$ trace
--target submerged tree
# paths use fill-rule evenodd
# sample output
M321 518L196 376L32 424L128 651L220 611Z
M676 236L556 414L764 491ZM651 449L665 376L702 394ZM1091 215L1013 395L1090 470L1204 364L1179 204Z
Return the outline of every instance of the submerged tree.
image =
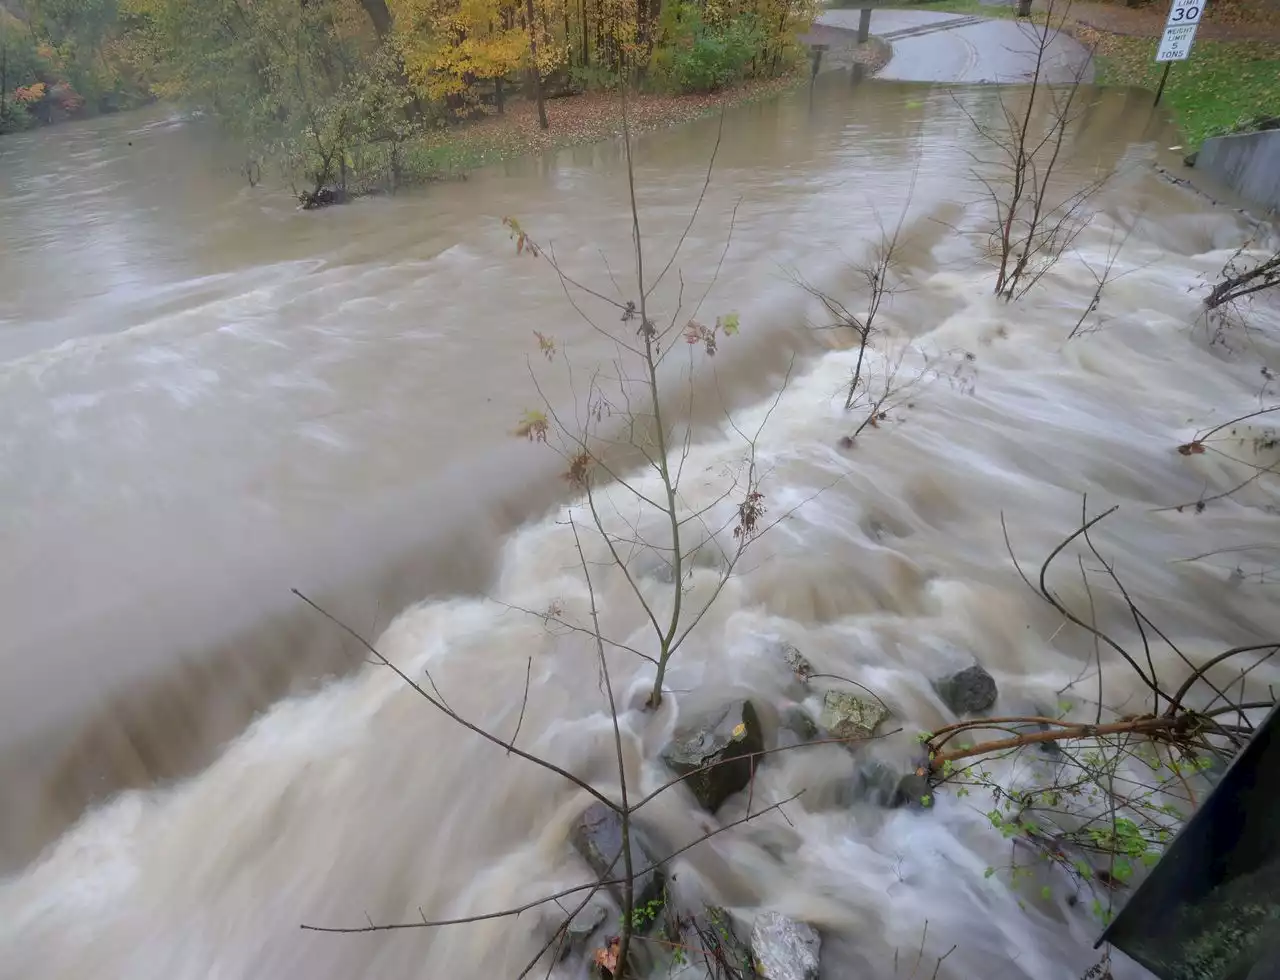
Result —
M504 219L519 256L547 262L574 310L615 348L617 357L590 370L584 387L577 388L568 349L552 338L535 334L540 358L566 371L576 408L563 411L548 397L522 417L516 434L561 452L575 497L561 512L560 529L576 556L576 594L541 610L505 607L535 617L556 635L579 639L591 658L611 727L617 780L600 786L520 746L520 729L531 692L527 667L519 717L510 737L485 730L454 710L428 670L420 681L386 658L372 642L333 620L433 709L524 763L535 765L578 789L589 806L582 820L609 827L607 850L596 852L591 880L506 908L453 918L430 918L423 909L416 920L343 926L303 924L303 929L342 934L437 928L522 914L556 905L555 926L515 977L552 974L568 941L571 923L603 889L615 895L621 910L606 942L591 957L593 975L636 980L656 957L668 968L689 967L708 979L753 975L757 969L723 909L688 915L676 907L662 882L673 861L709 839L779 812L801 794L767 800L755 784L755 770L772 753L802 748L804 744L766 749L753 708L728 735L730 746L712 761L682 771L643 794L623 761L636 750L639 734L624 720L613 671L619 658L634 656L656 668L646 708L656 711L665 696L664 679L673 657L722 594L747 548L795 507L768 523L755 442L786 385L752 431L744 430L726 410L724 426L741 440L741 464L724 474L711 500L691 505L680 488L692 449L693 370L712 361L721 343L736 336L741 323L734 312L699 320L725 253L694 302L685 304L683 286L664 311L654 294L669 274L685 282L676 262L710 184L715 153L685 233L654 274L636 201L629 127L624 127L634 275L625 289L608 273L617 298L577 280L513 218ZM660 796L723 766L733 766L747 795L746 813L659 853L642 846L641 811ZM641 641L619 629L634 613L644 622ZM812 740L808 745L854 742L865 734ZM682 365L676 393L664 380ZM626 611L609 608L618 591ZM537 392L544 393L537 371L531 371ZM611 311L607 321L587 310Z
M1010 302L1027 294L1069 249L1094 216L1089 204L1111 177L1111 173L1097 173L1084 183L1064 179L1069 154L1069 136L1083 108L1081 90L1091 57L1078 59L1065 85L1053 83L1053 45L1063 34L1071 4L1069 0L1050 0L1041 22L1019 23L1019 28L1031 40L1033 61L1023 86L995 91L995 120L988 123L956 100L985 147L972 155L977 165L972 173L983 189L984 203L990 207L990 249L996 265L995 294Z
M735 311L708 318L702 311L718 276L719 264L696 300L685 303L683 277L673 307L658 313L654 292L673 270L688 233L701 208L714 168L714 151L699 198L684 234L657 273L648 272L628 139L626 143L635 277L629 290L617 288L614 296L584 285L567 273L550 249L542 246L513 218L504 219L520 253L547 261L580 316L618 352L606 370L593 370L584 389L575 391L576 412L567 413L548 398L534 375L543 404L525 414L517 430L523 437L552 446L566 462L566 479L583 497L581 514L569 516L619 572L651 637L647 649L626 648L654 664L655 673L648 700L651 709L662 704L666 672L673 656L705 616L731 578L746 549L781 516L765 522L766 503L754 449L760 430L745 432L722 407L729 428L742 442L743 456L710 503L695 506L686 500L681 486L693 439L691 412L698 370L709 370L719 347L739 333L740 319ZM575 382L569 352L553 338L538 335L539 349L547 361L562 364L571 389ZM679 369L688 392L676 403L663 394L660 373ZM655 492L646 492L624 468L636 460L657 483ZM553 610L548 619L568 629L588 629ZM706 578L695 601L692 586L696 576ZM724 251L732 241L732 222Z

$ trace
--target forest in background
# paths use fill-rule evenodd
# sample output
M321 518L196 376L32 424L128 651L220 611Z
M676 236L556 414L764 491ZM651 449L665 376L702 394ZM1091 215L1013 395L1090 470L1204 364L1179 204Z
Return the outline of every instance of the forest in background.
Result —
M279 160L302 185L298 196L315 203L375 185L392 187L415 176L407 150L416 139L474 117L501 113L512 96L536 102L542 129L548 128L544 99L621 87L670 94L713 92L745 81L788 73L802 52L796 37L809 26L818 8L813 0L0 0L0 134L78 116L123 109L158 98L176 101L212 114L246 144L250 161Z

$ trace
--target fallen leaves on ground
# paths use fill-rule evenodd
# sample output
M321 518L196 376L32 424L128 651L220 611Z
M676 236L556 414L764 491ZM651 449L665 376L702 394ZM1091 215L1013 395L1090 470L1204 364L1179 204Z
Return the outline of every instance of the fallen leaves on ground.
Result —
M1280 41L1280 8L1274 0L1215 0L1206 5L1204 16L1197 32L1197 39ZM1156 0L1139 7L1129 7L1121 0L1114 2L1077 2L1072 4L1068 16L1077 23L1108 32L1137 37L1159 37L1163 32L1170 5L1164 0Z
M616 937L611 939L605 948L597 949L594 955L594 963L612 975L616 972L620 947L620 940Z

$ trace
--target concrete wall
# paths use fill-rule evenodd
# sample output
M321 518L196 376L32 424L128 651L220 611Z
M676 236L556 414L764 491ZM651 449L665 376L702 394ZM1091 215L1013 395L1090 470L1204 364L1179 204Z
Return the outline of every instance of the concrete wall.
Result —
M1255 133L1218 137L1205 140L1197 156L1195 168L1209 174L1254 204L1266 208L1280 210L1280 129Z

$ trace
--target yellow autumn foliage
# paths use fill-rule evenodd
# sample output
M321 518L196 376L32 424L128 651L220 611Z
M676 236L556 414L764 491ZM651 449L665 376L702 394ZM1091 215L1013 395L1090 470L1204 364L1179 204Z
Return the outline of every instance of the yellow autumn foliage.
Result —
M512 0L394 0L390 5L395 19L396 41L410 77L434 99L464 91L473 81L505 77L528 62L529 35L520 20L518 5Z

